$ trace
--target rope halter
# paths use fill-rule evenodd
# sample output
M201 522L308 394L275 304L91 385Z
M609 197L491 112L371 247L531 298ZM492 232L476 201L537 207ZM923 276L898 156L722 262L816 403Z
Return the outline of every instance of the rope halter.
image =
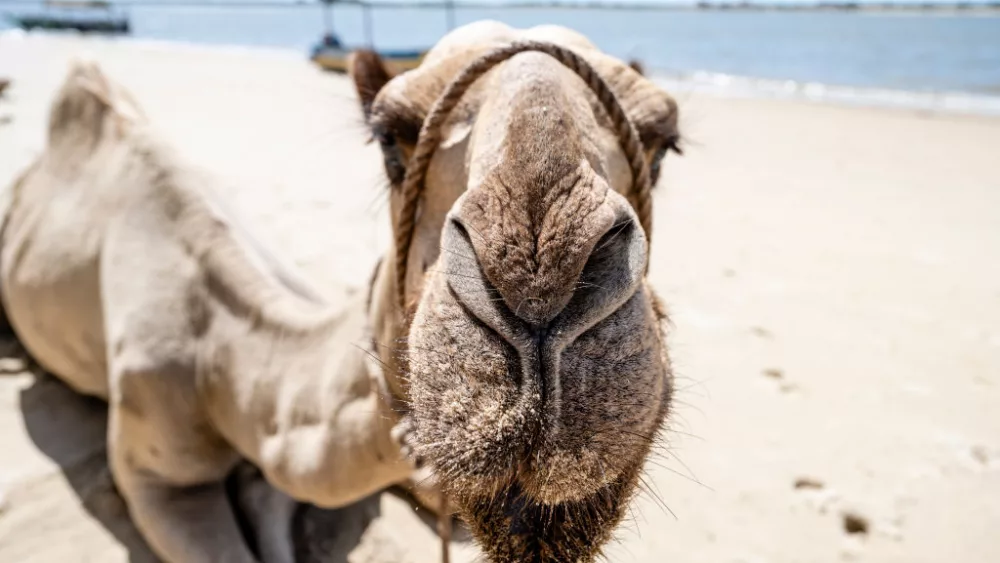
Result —
M582 57L571 50L549 42L533 41L518 41L491 51L472 61L450 82L434 103L422 125L414 151L407 166L402 186L402 201L395 236L395 251L397 296L400 311L406 311L406 281L408 257L415 230L419 201L424 189L426 174L435 149L440 144L442 126L451 112L474 82L495 66L520 53L534 51L548 54L573 71L589 86L607 112L632 171L633 181L631 191L626 196L635 210L648 242L651 238L652 208L650 174L639 135L614 93L593 67Z
M491 51L474 60L451 81L434 103L422 125L414 151L408 163L401 188L403 200L396 226L395 239L396 284L399 310L406 312L406 282L408 259L416 224L419 201L424 189L426 174L434 151L441 141L441 129L451 112L474 82L495 66L520 53L532 51L548 54L578 75L589 86L607 112L631 168L633 180L631 191L626 196L635 210L648 241L651 237L652 217L651 184L648 166L639 136L614 93L593 67L583 57L568 49L548 42L532 41L518 41ZM451 529L451 516L448 510L447 498L443 496L438 526L442 549L442 562L448 563Z

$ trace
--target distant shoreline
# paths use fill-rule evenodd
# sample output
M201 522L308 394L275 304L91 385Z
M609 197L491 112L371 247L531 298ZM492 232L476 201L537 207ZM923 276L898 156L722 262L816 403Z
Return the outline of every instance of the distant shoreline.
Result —
M783 101L834 106L922 112L935 114L996 119L1000 118L1000 96L975 92L942 90L936 91L898 89L869 86L858 87L832 83L733 75L708 71L698 71L679 73L653 67L646 70L650 79L680 97L690 94L704 95L715 98L730 99ZM169 53L198 52L279 59L304 63L308 60L300 50L288 47L241 44L203 43L173 39L158 39L126 37L105 39L110 43L129 44L138 49ZM27 33L17 30L12 33L23 38L45 41L73 41L74 35L58 33ZM0 42L13 30L0 31Z
M481 19L501 19L520 28L556 22L585 33L610 54L641 61L649 74L670 83L673 91L708 93L714 96L795 99L841 104L908 108L923 111L1000 116L1000 36L996 31L1000 9L959 12L880 10L880 6L845 5L839 12L826 3L809 12L799 4L772 11L774 1L769 5L734 4L731 17L722 3L709 10L707 5L669 6L667 11L634 12L619 6L606 12L552 8L477 10L465 2L454 21L464 23ZM128 10L132 25L131 39L139 43L156 42L286 50L291 56L304 58L321 34L324 22L319 5L282 3L281 8L239 8L216 1L188 7L156 0L156 4L141 1ZM443 9L368 9L348 1L336 5L333 28L345 46L354 48L369 45L385 50L418 49L433 44L446 29ZM14 8L0 0L0 12L34 11ZM376 34L366 33L363 23L375 19ZM426 7L433 0L418 0ZM567 6L583 6L581 0Z
M1000 96L966 91L900 89L868 86L850 86L833 83L773 79L749 76L739 76L715 72L701 71L677 74L653 69L649 74L651 79L676 95L692 93L726 99L747 99L801 102L847 107L860 107L995 119L1000 117Z
M369 5L375 8L446 8L450 6L459 9L533 9L610 10L639 11L684 11L813 12L878 12L901 13L981 13L1000 14L1000 2L980 3L961 2L951 3L918 2L896 3L826 2L808 3L728 2L710 2L704 1L680 4L671 4L643 1L608 2L604 1L515 0L510 2L503 2L475 0L449 2L445 0L417 0L413 2L398 0L337 0L336 5ZM225 6L230 4L210 1L207 5ZM169 5L174 3L165 0L159 5ZM312 5L310 1L292 5ZM256 5L250 1L240 5Z
M839 2L802 2L788 3L732 1L676 3L662 3L646 1L609 2L605 0L543 0L539 1L519 0L504 2L485 0L417 0L410 2L399 0L334 0L333 6L369 6L376 9L413 8L437 9L452 8L457 10L472 9L520 9L614 10L633 11L786 12L832 12L958 14L1000 14L1000 0L987 3L961 2L944 3L940 2L866 3L853 1ZM111 0L106 3L112 7L202 7L235 9L244 8L312 8L321 6L320 1L238 0L230 2L214 0L141 0L133 2ZM0 5L15 6L44 6L44 0L0 0Z

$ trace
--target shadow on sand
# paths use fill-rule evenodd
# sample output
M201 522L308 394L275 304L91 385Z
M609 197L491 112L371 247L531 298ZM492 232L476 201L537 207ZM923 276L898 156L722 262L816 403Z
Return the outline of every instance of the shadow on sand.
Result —
M79 395L60 381L37 366L31 365L35 378L32 384L20 392L20 407L26 429L33 443L60 467L65 478L87 513L102 525L128 550L130 563L145 563L158 561L131 521L125 504L115 487L106 460L106 437L107 415L105 402ZM297 561L312 563L336 563L368 560L366 553L372 548L359 548L372 524L382 516L382 495L392 495L413 502L404 491L392 490L371 496L350 506L334 510L328 510L306 505L300 505L294 524ZM437 524L428 512L420 510L419 520L433 532ZM391 563L396 559L382 553L374 557L381 563ZM469 542L465 530L456 530L456 541ZM400 553L401 561L412 561L411 553ZM436 560L437 554L429 554L428 561Z

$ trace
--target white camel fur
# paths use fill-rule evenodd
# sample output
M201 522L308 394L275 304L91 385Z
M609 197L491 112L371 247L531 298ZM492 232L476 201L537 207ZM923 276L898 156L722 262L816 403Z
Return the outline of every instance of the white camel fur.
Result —
M20 340L39 363L81 393L105 399L109 406L109 465L139 530L161 558L174 563L256 562L242 539L222 482L243 458L258 466L270 483L294 498L327 507L342 506L409 477L413 469L390 434L397 416L381 377L356 345L370 343L363 297L343 310L331 310L304 281L285 269L238 225L211 192L211 177L186 163L156 137L133 98L92 63L75 63L53 104L47 146L43 154L13 183L2 233L0 276L5 313ZM291 562L291 501L274 504L273 497L252 514L265 562Z

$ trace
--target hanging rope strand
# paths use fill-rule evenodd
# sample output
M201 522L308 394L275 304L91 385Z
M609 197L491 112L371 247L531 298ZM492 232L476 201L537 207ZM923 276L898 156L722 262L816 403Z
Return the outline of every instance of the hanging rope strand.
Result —
M408 164L401 188L403 201L397 223L395 236L396 256L396 277L398 300L401 311L406 312L406 291L407 263L417 218L419 200L423 191L426 173L435 149L440 143L442 125L468 89L476 80L496 65L522 52L535 51L550 55L583 79L595 94L609 116L632 171L633 179L632 189L628 196L649 241L651 237L652 221L652 201L649 171L639 136L614 93L596 71L583 57L568 49L551 43L535 41L522 41L490 51L468 65L448 85L432 107L420 130L417 143Z

